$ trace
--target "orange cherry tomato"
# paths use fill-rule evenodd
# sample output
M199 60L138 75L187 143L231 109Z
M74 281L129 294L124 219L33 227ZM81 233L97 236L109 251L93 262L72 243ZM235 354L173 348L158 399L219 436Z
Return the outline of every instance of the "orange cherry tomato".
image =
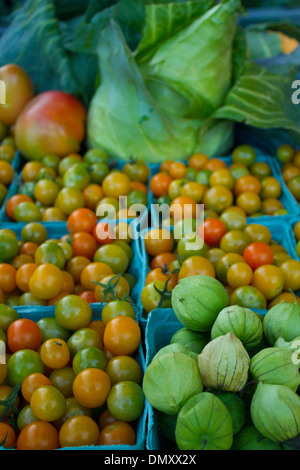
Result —
M0 422L0 439L1 445L5 448L11 448L15 445L17 437L15 432L12 427L8 424L4 422Z
M282 292L285 283L285 279L283 274L279 267L272 265L265 264L259 267L254 271L251 285L255 287L263 294L267 301L271 300L278 296Z
M235 181L234 188L234 192L235 196L238 196L243 193L247 192L251 192L257 194L258 196L261 190L261 184L259 180L256 176L250 175L244 175L239 178Z
M131 318L126 316L120 316L114 318L108 322L105 329L104 334L103 340L105 348L114 355L130 355L138 349L140 343L141 337L141 331L139 326L137 322Z
M24 292L28 292L29 290L29 281L36 268L39 267L34 263L29 263L23 265L19 267L16 273L16 282L17 286L20 290Z
M97 286L96 282L101 282L102 279L109 275L113 275L113 271L111 267L104 263L100 262L93 262L84 267L81 273L80 278L80 282L85 289L88 290L95 291Z
M166 229L162 229L158 228L159 229L152 229L148 231L145 235L144 239L146 252L151 256L155 256L162 253L168 252L172 252L174 245L174 241L173 236L170 231Z
M45 385L52 385L52 383L50 379L44 375L40 373L33 373L29 375L23 380L21 387L21 391L24 398L29 404L31 399L31 398L34 391L38 388Z
M156 268L164 268L168 270L170 269L170 267L171 263L177 259L177 256L173 253L165 252L167 253L161 253L155 256L152 260L150 264L150 266L152 270Z
M95 408L100 406L104 404L105 402L111 387L111 382L109 377L106 372L96 368L87 368L78 373L74 380L73 385L73 391L75 399L83 406L90 408Z
M77 232L73 235L72 240L73 256L83 256L87 258L92 259L93 256L98 247L98 245L93 235L89 233L85 232Z
M48 300L58 295L61 291L63 283L63 276L62 272L59 268L52 264L43 264L38 266L31 277L29 281L29 285L30 291L33 295L40 299L44 300Z
M187 169L186 165L182 162L174 162L170 164L169 169L169 173L170 175L173 179L178 178L184 178L186 174Z
M60 447L58 435L58 432L54 426L50 423L43 421L35 421L24 427L22 431L21 431L17 441L17 450L52 450L57 449Z
M16 281L16 269L11 265L7 263L3 263L1 264L0 265L0 287L5 294L9 294L15 290L17 286Z
M168 271L164 272L164 269L163 269L159 267L150 271L146 277L145 284L146 285L156 281L161 281L165 282L169 279L168 284L171 288L173 288L177 285L178 281L178 276L175 274L169 273Z
M189 158L188 163L188 167L193 168L199 171L203 169L204 165L209 161L209 157L203 154L199 153L195 154L194 154Z
M79 296L85 300L90 304L92 303L96 303L97 301L93 290L87 290L89 291L84 291L79 294Z
M199 256L192 256L184 261L179 271L178 278L179 280L186 277L197 275L207 275L215 278L216 275L214 266L209 260L203 257Z
M136 435L134 430L131 425L125 422L117 421L107 425L100 431L98 444L100 445L136 445Z
M165 194L167 194L168 187L171 182L172 182L172 178L167 174L163 172L159 172L150 179L149 187L155 197L161 197Z
M72 235L77 232L85 232L92 233L93 230L97 223L97 218L95 212L87 208L81 208L77 209L70 214L67 220L67 226L68 230Z

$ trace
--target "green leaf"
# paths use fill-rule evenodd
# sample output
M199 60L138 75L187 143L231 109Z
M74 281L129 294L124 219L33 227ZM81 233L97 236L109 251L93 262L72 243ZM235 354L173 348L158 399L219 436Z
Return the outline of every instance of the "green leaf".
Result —
M186 122L175 117L168 116L160 110L147 88L130 50L127 46L119 26L113 20L108 27L102 32L98 50L101 78L101 83L91 102L89 111L87 132L90 146L103 148L113 157L127 159L131 157L147 159L149 161L161 161L171 155L175 159L186 158L195 144L197 129L200 125L198 120L194 128L191 121Z
M273 74L267 69L254 64L249 64L227 96L224 106L214 113L214 118L220 119L233 120L237 122L242 122L250 126L265 129L285 129L292 133L295 138L300 140L300 130L297 121L293 121L292 117L291 86L293 79L292 75Z
M189 24L197 17L201 16L215 4L214 0L201 1L189 1L181 3L155 4L154 3L146 6L146 13L145 24L142 38L135 53L137 58L141 62L146 50L149 56L149 49L153 49L156 44L165 40L172 35Z
M236 32L238 15L240 8L239 0L224 0L195 19L190 24L169 37L157 45L151 57L141 63L140 67L144 77L155 77L176 84L181 84L180 93L184 88L189 89L200 96L202 100L208 103L215 109L221 105L232 84L232 65L233 43ZM203 117L202 112L198 116Z
M0 66L10 63L15 63L24 68L33 81L36 94L46 90L59 89L81 97L81 90L73 75L72 69L69 58L63 47L59 24L54 15L54 8L51 0L28 0L20 9L16 10L11 23L0 39Z
M256 60L275 56L282 53L281 40L278 34L274 32L266 30L256 29L251 28L251 29L246 30L247 46L248 44L249 55L252 60Z

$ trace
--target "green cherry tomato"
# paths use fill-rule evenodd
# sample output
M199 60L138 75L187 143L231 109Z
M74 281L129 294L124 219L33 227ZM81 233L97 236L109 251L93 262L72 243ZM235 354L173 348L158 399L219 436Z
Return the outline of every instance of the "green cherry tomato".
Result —
M58 323L63 327L70 330L74 331L86 327L90 323L92 316L92 310L90 305L85 300L78 296L74 295L68 295L60 300L57 304L55 310L55 317Z
M144 395L141 387L137 383L130 381L121 381L112 386L112 387L107 398L107 407L112 416L113 416L119 421L131 422L134 421L140 417L143 411L144 405Z
M16 236L9 232L5 231L5 229L1 229L3 230L0 230L0 261L3 262L8 261L12 259L18 254L19 248L19 244L17 239Z
M141 204L145 206L147 205L147 195L142 191L138 190L134 190L130 192L127 197L127 206L130 207L135 204Z
M192 256L202 256L204 257L207 251L207 246L201 237L195 234L191 233L192 234L186 234L183 238L179 240L177 247L177 251L179 256L182 261Z
M196 178L196 182L197 182L204 185L209 186L209 182L212 171L208 170L200 170L197 174Z
M136 314L134 309L132 305L128 302L124 300L118 299L117 300L113 300L108 303L103 307L102 314L102 321L106 324L113 318L117 317L118 316L128 316L134 319Z
M18 415L17 420L17 425L19 430L21 431L29 424L33 422L38 421L38 419L33 413L31 409L30 405L27 405L21 409Z
M9 359L7 364L8 370L7 380L10 386L14 386L21 382L29 375L33 373L44 373L44 365L39 354L35 350L25 349L24 350L20 350L12 354Z
M89 347L81 349L74 356L72 364L73 370L76 375L83 370L89 368L97 368L105 371L106 365L106 358L103 352L99 348L91 346L93 347Z
M146 285L143 289L141 295L141 302L144 309L147 314L156 308L171 308L171 297L170 299L171 291L171 287L167 286L167 291L168 291L167 295L162 294L162 293L166 287L164 281L156 281Z
M234 211L230 211L223 213L220 217L220 219L225 225L229 231L232 230L243 230L247 225L247 221L246 217L242 214L238 212Z
M75 356L77 352L84 348L91 347L102 348L103 344L102 343L102 339L99 333L95 329L89 328L83 328L74 332L70 337L67 342L68 347L72 358Z
M107 154L104 150L98 149L91 149L87 151L86 151L83 157L85 162L89 164L98 163L96 162L108 163L109 158Z
M22 229L21 234L21 238L24 243L29 242L33 242L39 245L40 245L46 241L48 237L48 235L47 230L43 224L36 222L32 222L34 223L29 223L25 225Z
M0 329L6 332L10 324L16 320L19 319L19 315L17 311L12 307L8 306L9 305L0 304Z
M296 246L296 253L299 258L300 258L300 242L299 240Z
M89 166L89 170L90 178L91 182L97 184L101 185L104 179L109 173L109 168L106 163L100 162L96 162Z
M241 145L237 147L236 147L232 155L233 163L242 163L248 167L248 168L252 166L255 163L256 155L254 148L248 145Z
M26 195L34 199L34 194L35 182L25 182L20 186L19 193L22 194Z
M83 190L87 186L89 185L90 181L90 176L85 163L80 162L71 166L63 175L63 186L65 187L74 188L79 190Z
M241 286L234 290L231 296L230 301L230 305L238 305L246 308L250 308L266 309L267 305L266 299L260 291L256 288L252 286Z
M129 356L114 356L108 363L106 369L106 373L109 375L112 385L119 382L124 381L130 381L134 382L138 384L141 382L142 374L140 366L136 360Z
M250 241L246 234L243 231L239 230L231 230L224 234L220 242L220 248L226 252L227 253L234 253L243 254L243 253L245 249L248 245Z
M49 154L43 157L42 162L43 165L56 171L58 171L59 163L60 165L61 160L58 156Z
M282 163L287 163L291 161L293 159L295 151L294 150L292 146L287 144L282 144L277 150L277 156L278 160Z
M97 249L94 255L94 262L101 262L106 264L112 268L113 273L117 274L126 272L129 264L127 255L124 250L113 242L114 243L104 245Z
M57 420L53 422L54 425L59 431L63 423L74 416L83 415L87 416L92 417L92 410L83 406L77 402L77 400L73 397L68 397L70 398L66 398L66 410L62 417Z
M39 305L43 306L47 306L47 301L36 297L30 292L24 292L19 298L19 305L22 306L35 306Z
M67 170L73 166L73 165L78 164L79 161L77 157L75 156L71 156L71 155L62 159L59 164L58 168L58 172L61 177L64 175Z
M22 202L15 208L14 213L14 217L17 222L22 222L27 223L35 221L40 221L42 217L42 214L40 208L35 203L31 202Z
M72 367L67 366L62 368L53 370L49 376L49 378L51 381L54 387L58 389L66 399L70 397L73 396L73 384L75 377L74 371L73 371Z
M42 338L42 342L46 341L47 339L56 338L66 341L68 340L72 333L71 331L61 326L56 319L57 318L51 317L45 317L37 321L37 325L39 326L41 332Z
M56 243L51 241L47 241L38 247L35 253L35 262L37 265L46 264L52 264L56 266L61 270L64 268L66 261L62 248Z

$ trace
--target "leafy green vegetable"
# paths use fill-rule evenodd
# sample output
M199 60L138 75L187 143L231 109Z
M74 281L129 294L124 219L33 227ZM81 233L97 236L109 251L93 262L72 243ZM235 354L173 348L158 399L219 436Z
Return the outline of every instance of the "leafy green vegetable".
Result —
M90 145L103 148L114 157L127 159L132 156L143 158L149 161L161 161L171 155L176 159L186 159L206 138L202 136L211 130L212 123L207 123L207 127L203 127L209 117L222 103L232 84L232 57L239 7L239 0L226 0L210 9L211 1L206 4L195 2L189 8L178 4L146 6L146 22L143 36L134 56L127 46L120 28L113 22L103 31L98 49L101 83L91 102L88 120L88 137ZM232 125L215 123L223 140L224 132L228 135L225 141L227 145L232 144ZM196 10L200 11L200 3L202 13L194 19ZM179 29L178 14L183 27ZM150 30L154 33L150 40ZM149 26L150 18L154 23ZM218 151L219 147L212 150Z
M16 63L25 69L33 81L36 93L50 89L60 89L80 96L80 89L73 75L68 56L63 47L58 22L55 17L53 3L49 0L28 0L22 7L16 10L11 23L0 39L0 66L10 63Z
M294 121L288 116L285 108L287 96L287 89L290 89L292 81L290 76L276 75L264 68L254 64L249 64L247 68L233 87L226 98L225 105L219 109L214 114L214 118L233 120L237 122L244 122L248 125L264 129L273 128L281 128L289 130L296 138L300 138L300 129Z

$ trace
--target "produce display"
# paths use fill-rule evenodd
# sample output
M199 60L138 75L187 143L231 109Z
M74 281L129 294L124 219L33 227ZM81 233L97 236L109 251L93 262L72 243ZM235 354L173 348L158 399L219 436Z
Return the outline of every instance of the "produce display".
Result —
M249 308L268 309L281 302L294 302L295 298L291 291L296 292L300 290L300 260L291 255L280 240L281 236L288 238L290 233L282 229L279 234L280 225L263 225L256 223L248 223L244 214L236 206L225 210L219 217L213 218L208 216L199 228L199 233L204 229L204 242L199 234L187 230L184 236L177 240L167 228L151 229L144 234L144 250L148 256L149 264L144 287L141 294L141 302L146 316L155 308L167 308L171 306L171 293L178 284L192 296L198 297L198 285L193 276L204 275L217 280L223 285L229 298L230 305L237 305ZM182 225L184 230L187 218ZM188 247L193 243L193 248Z
M226 290L219 281L212 279L208 282L206 276L199 275L194 278L187 278L185 284L190 283L190 290L184 288L184 284L181 280L172 293L172 309L168 310L169 331L158 341L150 332L148 336L150 354L143 381L144 395L152 406L149 434L155 449L159 442L165 449L194 450L290 450L298 448L300 416L300 400L297 391L300 383L298 335L300 331L300 307L298 303L281 303L272 307L265 316L250 309L236 305L229 306ZM165 326L163 310L156 310L151 315L150 321L157 336L159 327ZM192 282L197 282L199 299L191 298Z
M252 0L6 0L0 4L0 450L93 450L113 452L143 450L169 452L209 450L300 450L300 150L299 89L300 11L294 0L275 1L272 10L268 2Z
M6 364L0 365L0 396L1 400L0 413L0 442L5 448L14 447L18 450L47 450L83 446L108 446L113 445L136 446L140 433L141 422L144 409L144 397L141 385L143 366L139 350L141 338L140 328L135 319L135 310L128 302L120 300L108 302L102 310L98 308L94 312L86 300L69 296L60 301L46 316L39 314L20 315L13 307L0 305L0 327L1 338L7 342Z
M195 154L190 157L187 164L168 160L161 164L158 173L152 176L149 185L156 202L170 203L171 216L178 216L177 204L182 206L190 204L194 206L198 203L204 203L206 211L220 214L233 205L237 206L246 217L260 217L266 215L283 215L288 213L281 200L283 186L275 173L278 168L271 169L272 159L269 164L263 157L257 159L255 149L247 145L242 145L234 149L232 156L232 163L227 166L226 161L216 158L210 159L204 154ZM195 209L193 214L186 213L184 217L195 216Z
M62 236L55 238L49 238L46 227L38 222L32 222L21 226L19 240L13 230L6 228L0 229L1 262L0 267L0 293L1 303L13 306L56 305L59 300L70 295L80 297L90 303L105 302L110 299L125 298L132 302L131 296L134 291L138 278L136 272L131 266L135 254L132 246L134 242L129 237L125 239L127 224L123 226L121 221L116 227L116 233L108 232L105 239L98 238L97 231L101 226L97 224L97 219L93 211L86 209L78 209L69 216L67 222L68 230L61 230Z

